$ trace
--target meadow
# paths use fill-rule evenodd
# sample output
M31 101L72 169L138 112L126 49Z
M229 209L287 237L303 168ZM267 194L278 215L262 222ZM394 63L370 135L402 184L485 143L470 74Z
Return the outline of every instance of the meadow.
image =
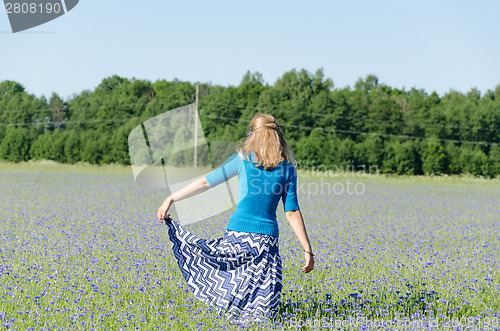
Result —
M195 299L179 271L169 244L166 226L155 219L158 208L166 197L166 192L138 186L134 181L131 168L117 165L99 166L25 162L0 164L0 327L14 330L187 330L294 329L399 329L403 330L500 329L500 180L464 177L425 177L299 172L299 203L316 257L315 270L308 274L300 273L304 253L285 217L281 203L277 212L280 229L280 254L283 259L283 280L282 303L278 320L271 325L235 326L228 323L211 309ZM205 238L221 237L230 216L229 212L207 221L186 225L188 231Z

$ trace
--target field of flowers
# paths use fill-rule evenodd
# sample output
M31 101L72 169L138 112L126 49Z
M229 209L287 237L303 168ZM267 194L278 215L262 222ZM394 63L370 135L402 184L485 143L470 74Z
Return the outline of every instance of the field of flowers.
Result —
M304 173L299 176L299 201L316 257L315 271L302 274L303 252L279 205L280 253L283 259L284 283L279 321L272 325L251 327L266 329L302 328L307 329L374 329L384 319L388 329L436 329L500 329L500 180L456 178L360 176ZM137 187L130 168L118 166L45 165L2 163L0 169L0 328L23 330L234 330L243 329L247 326L232 326L194 298L177 267L168 240L166 226L156 221L156 212L166 196L162 191ZM193 233L206 238L222 237L230 212L210 220L185 226ZM349 182L357 185L357 192L348 191Z

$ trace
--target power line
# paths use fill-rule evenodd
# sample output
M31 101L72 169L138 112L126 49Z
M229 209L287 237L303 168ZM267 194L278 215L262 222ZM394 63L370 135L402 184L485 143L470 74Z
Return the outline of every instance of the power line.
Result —
M336 129L329 129L320 127L304 126L288 124L280 124L280 126L311 130L315 129L319 129L326 132L343 133L362 135L371 135L387 137L392 137L406 139L428 140L435 141L454 142L475 144L482 145L500 145L500 144L487 142L459 140L439 138L431 138L415 136L389 134L370 132ZM130 118L123 118L101 119L90 120L70 121L57 121L39 122L17 123L0 124L0 126L10 126L19 125L17 126L34 125L59 124L61 125L68 124L96 123L103 122L113 122L149 119L152 117L132 117ZM233 121L243 121L250 122L250 120L227 117L208 115L199 115L203 117L218 119L223 119ZM235 106L228 104L222 104L220 105ZM255 107L247 107L252 108L258 109Z
M114 108L127 107L139 105L145 105L149 104L149 102L146 102L142 103L136 103L117 105L109 105L111 106L105 105L94 106L82 107L77 107L65 108L66 110L70 111L84 110L102 108ZM50 113L52 109L48 108L46 109L32 109L10 110L3 110L0 114L7 113L15 113L36 112L45 112Z
M26 125L37 125L58 124L60 125L69 124L94 123L105 122L116 122L123 121L148 119L151 117L132 117L130 118L126 118L104 119L87 120L75 121L56 121L38 122L20 123L16 123L0 124L0 126L12 126L17 125L21 126Z
M312 130L315 129L319 129L323 131L336 133L338 132L342 133L371 135L388 137L392 137L408 139L429 140L436 141L455 142L475 144L482 145L495 145L500 146L500 144L494 143L473 141L455 140L449 139L435 138L419 137L417 136L399 135L368 132L336 129L330 129L318 127L302 126L298 125L286 124L280 124L280 126ZM233 118L229 117L225 117L209 115L204 115L207 117L217 119L223 119L233 121L243 121L250 122L251 120Z
M310 115L320 117L335 116L336 118L349 119L364 122L369 121L376 122L402 124L404 125L409 124L415 125L436 127L449 128L455 128L467 130L475 130L496 131L500 131L500 129L483 128L473 127L468 127L456 126L433 124L412 122L398 121L381 120L366 118L361 120L359 117L345 116L336 115L330 114L310 113L306 113L303 115ZM208 102L205 104L214 104L218 105L236 107L245 109L246 108L255 109L261 111L277 112L281 112L297 114L297 112L292 111L288 110L278 109L267 109L259 107L243 106L234 105L230 104L225 104L212 102Z
M156 101L163 101L167 99L158 98L154 98L150 100L152 101L135 103L116 105L101 105L81 107L74 107L66 108L66 110L71 111L86 110L90 109L105 108L117 108L134 106L141 105L146 105L150 104L157 105L162 105L160 104L155 104L151 102ZM0 114L7 113L12 113L35 112L51 112L51 111L50 107L46 109L32 109L10 110L2 110Z
M500 129L491 128L469 127L436 124L412 122L398 121L382 120L367 118L362 119L362 118L350 116L343 116L331 114L324 114L307 112L309 113L301 113L301 115L307 115L321 117L333 116L337 118L352 120L363 122L373 122L397 124L408 125L415 125L426 127L434 127L467 130L495 131L500 131ZM243 109L253 109L261 111L278 112L290 113L297 114L297 112L283 109L269 109L258 107L234 105L235 104L228 104L213 102L206 102L203 104L211 104L223 106L237 107ZM67 109L73 111L101 108L117 108L151 104L151 102L145 102L143 103L135 103L119 105L107 106L103 105ZM1 113L16 112L51 112L51 109L45 109L31 110L28 109L24 110L5 110ZM12 123L12 125L18 125L18 123ZM161 101L161 99L152 99L154 100ZM153 104L157 106L162 104Z

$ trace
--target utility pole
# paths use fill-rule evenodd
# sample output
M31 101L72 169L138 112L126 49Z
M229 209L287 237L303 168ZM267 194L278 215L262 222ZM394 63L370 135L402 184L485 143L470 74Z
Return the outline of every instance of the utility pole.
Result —
M196 95L195 104L194 123L194 129L195 127L194 134L194 168L196 171L197 167L197 149L198 135L197 118L199 103L199 86L197 83L196 88Z

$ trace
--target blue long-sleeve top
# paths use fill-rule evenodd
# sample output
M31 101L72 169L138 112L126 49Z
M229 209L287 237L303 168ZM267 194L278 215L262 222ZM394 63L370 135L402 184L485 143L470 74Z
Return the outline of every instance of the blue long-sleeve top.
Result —
M262 165L257 167L255 161L255 154L250 152L250 161L245 160L237 152L230 156L222 165L205 176L210 186L214 187L238 175L238 202L236 208L227 225L227 230L265 234L279 238L279 229L276 216L277 204L282 200L285 212L300 209L297 197L297 174L295 166L286 160L279 163L275 168L266 170Z

